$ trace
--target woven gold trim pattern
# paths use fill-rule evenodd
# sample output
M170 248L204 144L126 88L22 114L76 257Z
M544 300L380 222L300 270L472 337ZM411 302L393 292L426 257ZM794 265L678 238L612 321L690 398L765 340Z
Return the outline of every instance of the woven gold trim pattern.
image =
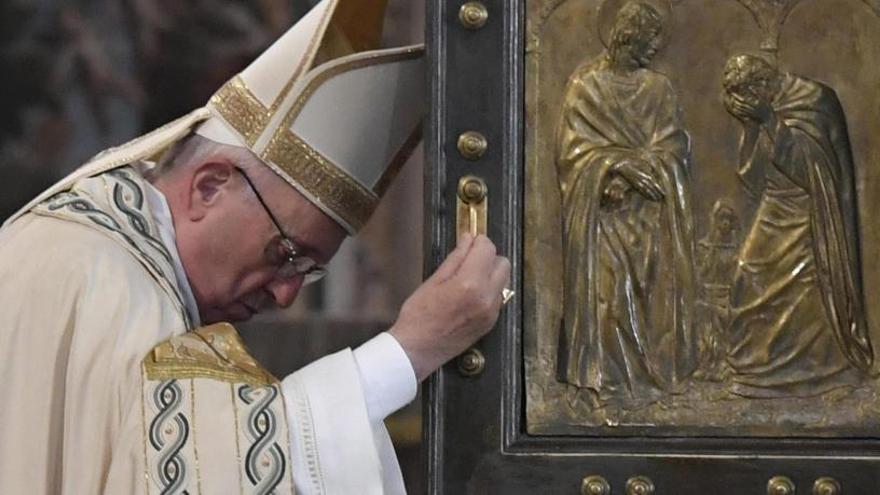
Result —
M378 64L414 59L422 55L424 49L413 49L391 55L382 53L339 64L321 72L307 84L285 116L283 123L276 130L262 158L273 163L284 171L318 200L338 215L356 231L361 229L378 205L379 197L298 137L290 130L294 121L314 92L325 82L331 78L349 71Z
M147 380L157 380L207 378L232 383L245 383L253 386L260 387L276 383L279 381L256 362L249 354L234 327L226 322L197 329L191 332L168 339L154 348L142 361Z
M250 90L240 76L236 76L225 84L212 96L210 103L224 119L229 124L242 136L249 147L253 146L267 126L272 115L272 111L264 106Z
M272 163L279 167L293 180L303 187L317 200L337 214L355 230L361 229L378 205L378 197L288 129L284 128L275 134L264 154L263 159Z

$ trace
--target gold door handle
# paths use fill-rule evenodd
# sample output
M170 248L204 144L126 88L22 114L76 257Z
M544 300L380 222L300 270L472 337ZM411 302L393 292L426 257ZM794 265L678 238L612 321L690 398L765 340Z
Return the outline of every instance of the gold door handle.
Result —
M486 235L487 231L488 187L483 179L470 175L460 178L457 199L456 220L457 242L465 234L470 234L474 236L481 234Z

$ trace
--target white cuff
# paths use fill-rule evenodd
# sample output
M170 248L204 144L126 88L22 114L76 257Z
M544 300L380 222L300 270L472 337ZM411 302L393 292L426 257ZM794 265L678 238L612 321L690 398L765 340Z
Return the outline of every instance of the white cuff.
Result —
M382 460L375 441L375 431L368 418L360 384L356 377L359 373L351 352L347 349L325 357L286 377L281 384L289 421L291 460L297 494L310 495L344 495L354 493L369 495L379 495L385 492Z
M389 333L383 332L354 350L353 353L358 369L370 423L382 422L388 416L415 399L417 391L417 380L411 362L399 342Z

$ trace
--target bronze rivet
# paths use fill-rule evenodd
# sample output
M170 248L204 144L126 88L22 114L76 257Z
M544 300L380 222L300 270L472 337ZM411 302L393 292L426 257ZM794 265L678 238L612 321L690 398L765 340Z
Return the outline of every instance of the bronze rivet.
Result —
M611 487L604 477L597 475L591 475L584 478L581 485L581 495L609 495L611 492Z
M471 348L461 355L458 362L458 368L460 373L464 376L471 377L476 376L482 373L485 367L485 358L481 351L475 348Z
M841 484L833 478L829 477L821 477L814 482L812 493L814 495L840 495L842 492Z
M785 476L775 476L769 480L767 486L767 495L791 495L795 494L796 488L792 480Z
M652 495L655 489L652 481L648 477L642 476L635 476L626 481L626 495Z
M469 160L478 160L484 155L488 147L488 143L484 135L475 131L467 131L459 136L457 144L458 149L462 156Z
M462 5L459 11L459 19L462 25L467 29L475 30L483 27L486 23L488 19L488 12L485 6L480 2L472 1L474 2L468 2Z
M463 202L470 204L478 203L485 198L487 191L487 187L484 181L477 177L471 176L467 176L460 181L459 188L459 195Z

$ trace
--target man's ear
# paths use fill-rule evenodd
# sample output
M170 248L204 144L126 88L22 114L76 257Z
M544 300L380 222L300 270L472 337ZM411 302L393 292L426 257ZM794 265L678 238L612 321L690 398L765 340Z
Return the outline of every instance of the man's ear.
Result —
M217 204L224 194L228 192L231 185L231 177L234 172L234 167L230 163L219 161L210 161L199 166L192 175L189 190L189 220L198 221L205 217L210 209Z

